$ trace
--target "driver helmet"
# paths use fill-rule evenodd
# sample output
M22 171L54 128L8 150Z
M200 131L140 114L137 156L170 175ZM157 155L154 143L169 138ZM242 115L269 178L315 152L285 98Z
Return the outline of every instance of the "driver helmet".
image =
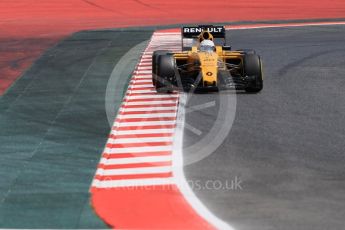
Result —
M200 51L213 52L215 48L215 45L213 41L205 39L206 40L203 40L200 44Z

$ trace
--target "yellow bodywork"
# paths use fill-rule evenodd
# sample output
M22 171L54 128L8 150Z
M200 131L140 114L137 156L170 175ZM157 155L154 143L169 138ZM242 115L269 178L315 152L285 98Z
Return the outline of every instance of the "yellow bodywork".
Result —
M218 70L225 70L226 68L224 63L228 63L234 60L241 65L243 62L243 56L240 52L223 50L223 46L216 46L214 52L204 52L199 50L199 43L205 39L213 40L212 36L209 32L205 31L199 35L197 44L194 45L190 51L186 51L182 52L174 53L174 57L177 62L182 62L188 65L189 71L199 71L202 75L202 86L217 86L218 76Z
M206 85L216 85L217 83L218 63L218 57L217 53L213 52L214 53L208 52L200 52L196 54L198 55L201 65L201 71L203 78L203 84Z

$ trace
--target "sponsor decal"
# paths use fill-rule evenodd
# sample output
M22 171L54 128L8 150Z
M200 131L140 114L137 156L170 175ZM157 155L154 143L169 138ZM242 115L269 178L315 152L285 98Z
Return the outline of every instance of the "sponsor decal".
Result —
M222 33L224 31L224 27L220 26L218 27L206 27L208 28L200 27L184 27L183 29L183 33L200 33L204 31L207 31L211 33Z

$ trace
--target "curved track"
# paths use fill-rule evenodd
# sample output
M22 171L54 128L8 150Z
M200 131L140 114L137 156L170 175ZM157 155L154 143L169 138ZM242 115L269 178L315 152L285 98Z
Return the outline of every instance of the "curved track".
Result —
M234 190L194 188L194 192L214 214L226 221L238 230L257 229L342 229L345 204L344 135L344 98L345 42L343 38L345 34L345 26L315 26L311 27L275 28L230 31L230 41L234 48L254 48L262 55L265 67L265 88L259 95L223 91L219 95L237 97L236 117L231 131L224 141L212 155L197 163L184 167L187 180L204 183L208 180L218 180L224 183L237 177L242 181L240 189ZM43 55L35 64L0 100L0 139L1 147L0 188L0 227L25 228L105 228L104 224L96 217L90 208L88 190L101 152L106 141L109 128L104 110L104 94L109 76L117 61L132 47L150 37L152 30L135 30L131 31L98 31L78 33L63 41ZM186 123L199 128L204 136L217 115L219 94L193 94L187 107L215 101L215 107L186 114ZM188 146L201 139L188 129L184 133L184 146Z
M254 48L264 59L265 84L264 89L260 94L247 94L237 93L237 105L236 116L231 131L224 141L212 155L199 162L185 167L186 176L192 182L204 185L209 181L217 180L224 184L228 181L240 180L240 187L227 189L210 189L194 186L194 192L214 214L226 221L238 230L263 229L343 229L345 210L345 157L344 153L345 125L344 121L345 107L344 75L345 69L345 26L314 27L257 29L230 31L230 42L234 48ZM190 94L188 107L215 101L215 106L186 114L186 123L200 130L204 136L216 120L219 101L219 94ZM184 131L184 147L194 145L201 137L192 132L190 128ZM232 95L232 92L221 92L221 95ZM207 147L208 143L198 143ZM186 156L194 153L184 152Z

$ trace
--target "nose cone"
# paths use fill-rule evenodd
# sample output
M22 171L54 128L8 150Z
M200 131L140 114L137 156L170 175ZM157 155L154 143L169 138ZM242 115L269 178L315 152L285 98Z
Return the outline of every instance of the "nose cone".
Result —
M203 86L216 86L217 84L218 64L218 57L217 53L213 52L200 52L199 54L199 58L201 66L201 70L203 82Z

